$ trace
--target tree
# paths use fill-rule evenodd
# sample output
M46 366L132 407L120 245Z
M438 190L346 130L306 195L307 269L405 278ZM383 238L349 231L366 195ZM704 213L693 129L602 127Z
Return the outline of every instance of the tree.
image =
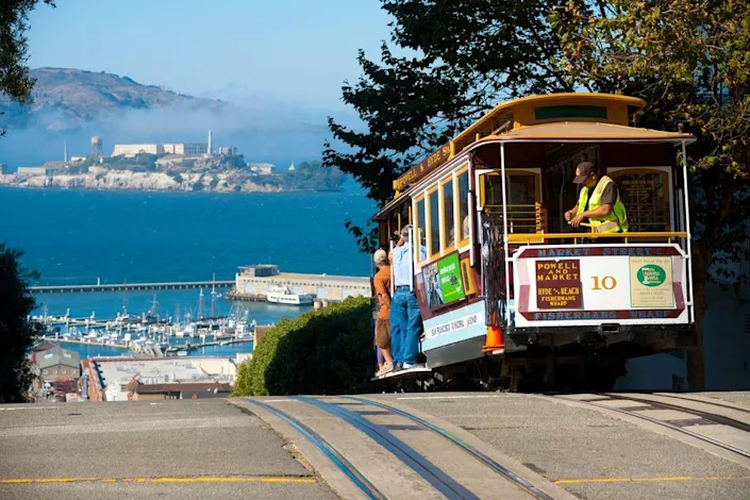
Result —
M0 94L5 94L12 100L22 105L30 103L31 93L35 81L29 74L29 69L27 65L27 40L25 34L28 28L28 14L37 4L39 0L3 0L0 4ZM43 2L54 7L54 0L43 0ZM5 130L0 130L0 136L5 135Z
M0 314L0 373L0 403L23 401L23 395L30 385L32 378L27 358L27 350L33 343L34 328L27 318L35 306L35 301L29 290L29 281L38 278L38 274L24 268L19 261L22 251L9 248L3 241L0 245Z
M394 17L391 43L405 51L418 52L418 56L394 56L386 42L382 44L379 64L368 59L362 50L357 57L363 73L356 85L344 83L342 99L356 110L368 129L361 132L342 126L329 117L329 127L335 140L346 146L350 151L335 147L331 141L325 144L324 163L352 175L368 192L367 196L381 206L392 196L392 182L420 157L443 144L502 99L532 93L573 89L562 71L551 63L558 50L558 37L547 21L548 14L564 1L558 0L522 0L510 2L487 0L383 0L383 8ZM347 219L346 226L357 238L363 251L371 252L375 228L363 228Z
M679 121L700 140L687 151L692 175L690 180L693 239L693 271L699 348L689 354L690 381L693 388L702 388L704 383L702 319L707 308L705 285L717 277L730 282L749 279L735 272L730 264L750 260L750 228L745 222L750 216L750 78L747 69L750 65L750 5L746 2L723 0L688 2L681 0L660 0L647 7L639 0L611 0L597 3L596 9L570 3L563 18L553 15L553 23L561 35L563 55L559 63L568 70L571 83L583 85L593 91L621 91L647 99L648 107L640 118L663 129L674 128Z
M621 93L645 98L650 106L636 118L649 128L674 130L681 121L700 141L689 149L692 228L695 241L693 263L699 348L690 355L691 387L703 387L702 320L706 309L705 284L716 274L729 281L737 278L725 264L749 259L747 219L749 221L750 100L748 96L750 56L750 8L747 3L731 0L705 0L700 2L623 0L555 0L502 2L498 0L383 0L383 8L393 16L391 44L418 55L397 57L383 44L380 64L368 60L362 51L358 57L363 73L356 85L344 84L343 100L355 109L367 128L360 133L328 120L333 137L347 148L325 144L324 161L352 175L381 207L392 195L392 181L419 157L435 149L497 102L516 96L584 88L592 91ZM376 229L368 230L346 221L366 252Z

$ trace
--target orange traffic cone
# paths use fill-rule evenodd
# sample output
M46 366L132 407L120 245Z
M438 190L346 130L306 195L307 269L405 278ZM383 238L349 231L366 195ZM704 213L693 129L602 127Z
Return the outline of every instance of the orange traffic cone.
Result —
M492 325L487 327L487 332L485 345L483 346L482 351L484 352L501 350L504 349L504 343L502 330L496 326Z

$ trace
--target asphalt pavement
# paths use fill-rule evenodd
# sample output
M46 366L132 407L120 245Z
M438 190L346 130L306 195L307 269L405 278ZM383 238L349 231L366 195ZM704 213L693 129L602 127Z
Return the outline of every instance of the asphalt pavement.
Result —
M269 398L148 402L0 405L0 499L56 499L244 498L324 499L345 498L486 498L681 499L750 499L750 459L665 427L654 420L639 419L637 415L650 415L750 451L750 434L740 426L750 426L750 395L746 393L707 393L683 395L678 399L662 395L641 395L636 402L622 400L621 395L604 400L601 395L551 396L493 393L366 394L360 400L345 397ZM692 413L652 406L664 401L692 409ZM718 414L734 427L718 424L700 411ZM617 409L632 408L632 415L625 415Z
M105 498L109 499L194 498L251 498L332 499L337 497L325 483L289 451L284 440L257 417L243 412L223 399L218 400L103 403L64 403L49 405L0 405L0 498L5 500L53 498L57 500Z

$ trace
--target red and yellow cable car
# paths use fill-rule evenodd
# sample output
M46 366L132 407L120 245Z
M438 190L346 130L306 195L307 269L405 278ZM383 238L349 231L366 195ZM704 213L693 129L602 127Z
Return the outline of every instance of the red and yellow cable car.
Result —
M413 284L423 320L424 332L421 347L432 382L505 380L513 388L611 388L629 357L695 347L687 173L684 150L696 138L682 132L654 130L630 126L631 116L647 104L641 99L619 95L570 93L527 97L502 103L394 182L395 198L376 214L382 248L389 248L391 236L408 223L413 226L413 239L426 249L426 259L413 251ZM627 211L627 233L593 232L591 228L572 229L563 215L579 201L578 186L572 182L577 164L588 160L601 172L614 180ZM395 371L388 379L405 376ZM682 150L682 164L675 162Z

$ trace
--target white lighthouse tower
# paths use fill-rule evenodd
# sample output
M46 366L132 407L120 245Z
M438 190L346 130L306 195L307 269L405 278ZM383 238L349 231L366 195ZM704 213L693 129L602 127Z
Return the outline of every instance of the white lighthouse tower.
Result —
M210 155L211 155L213 150L212 145L212 131L210 128L208 131L208 139L207 154Z

